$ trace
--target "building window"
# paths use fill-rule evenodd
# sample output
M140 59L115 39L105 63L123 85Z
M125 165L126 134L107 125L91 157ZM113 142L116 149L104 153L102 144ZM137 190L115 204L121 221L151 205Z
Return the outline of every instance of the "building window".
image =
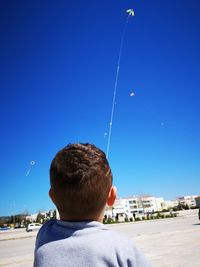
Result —
M136 201L135 200L131 200L130 199L129 204L136 204Z

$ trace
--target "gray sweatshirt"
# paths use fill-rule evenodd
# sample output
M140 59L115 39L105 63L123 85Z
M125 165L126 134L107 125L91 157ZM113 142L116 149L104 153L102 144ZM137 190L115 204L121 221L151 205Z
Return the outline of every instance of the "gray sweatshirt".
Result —
M116 266L125 267L151 267L150 263L148 263L141 251L135 246L129 238L110 230L102 224L96 221L76 222L71 222L59 220L51 220L43 225L37 236L35 248L35 256L34 267L58 267L56 266L65 267L118 267Z

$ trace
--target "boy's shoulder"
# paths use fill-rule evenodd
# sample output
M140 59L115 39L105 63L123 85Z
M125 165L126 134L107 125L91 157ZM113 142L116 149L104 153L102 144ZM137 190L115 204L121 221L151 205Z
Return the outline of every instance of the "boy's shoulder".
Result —
M62 252L69 257L68 251L78 255L82 255L84 259L88 257L92 260L101 259L100 261L107 260L114 263L119 262L119 265L114 264L110 266L129 266L124 263L126 262L130 262L130 266L135 266L149 267L151 265L146 260L143 254L134 244L130 238L122 234L112 230L105 225L101 223L93 221L87 222L68 222L60 220L51 220L44 224L38 233L36 244L36 255L38 260L39 255L48 255L52 262L53 262L55 255L55 250L62 254Z
M105 225L99 222L95 221L72 222L59 220L50 220L43 225L39 231L37 236L37 240L41 243L48 243L52 241L60 240L68 238L81 239L86 239L91 240L95 239L101 241L101 239L105 240L109 245L113 244L113 246L120 247L124 247L133 248L134 246L133 241L127 236L123 234L113 230L109 228Z
M125 247L130 249L134 247L132 240L128 237L107 227L107 226L99 222L93 221L73 222L58 220L50 220L44 224L39 231L37 237L36 244L36 248L37 248L44 244L54 241L69 239L78 240L78 239L91 241L95 240L101 243L105 240L105 241L110 247L123 248Z

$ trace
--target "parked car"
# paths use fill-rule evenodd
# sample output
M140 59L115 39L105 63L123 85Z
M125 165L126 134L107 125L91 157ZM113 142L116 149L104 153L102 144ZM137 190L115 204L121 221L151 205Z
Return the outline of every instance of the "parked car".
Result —
M4 227L0 227L1 232L2 231L6 230L10 230L11 229L9 225L8 227L6 226L2 226Z
M28 225L26 229L27 232L31 231L35 231L40 229L42 225L43 224L37 223L32 223L28 224Z

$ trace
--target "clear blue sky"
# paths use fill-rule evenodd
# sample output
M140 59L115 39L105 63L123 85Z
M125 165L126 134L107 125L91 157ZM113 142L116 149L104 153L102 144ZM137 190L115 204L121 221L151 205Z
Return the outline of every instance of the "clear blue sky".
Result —
M1 134L0 144L1 150L0 179L0 215L4 215L21 212L26 209L30 212L35 212L41 209L48 209L53 207L48 197L49 181L49 166L52 158L58 150L68 143L79 142L91 142L106 151L107 138L103 134L108 131L120 39L126 18L125 9L135 8L135 16L129 20L122 55L109 158L119 196L137 195L146 193L170 199L183 195L200 194L200 107L199 103L200 97L200 0L144 0L130 1L126 0L76 1L27 1L1 0L0 5L1 32L0 37L0 76L1 102L0 106ZM27 178L26 173L29 168L31 159L36 162ZM135 91L135 97L130 97L130 91Z

